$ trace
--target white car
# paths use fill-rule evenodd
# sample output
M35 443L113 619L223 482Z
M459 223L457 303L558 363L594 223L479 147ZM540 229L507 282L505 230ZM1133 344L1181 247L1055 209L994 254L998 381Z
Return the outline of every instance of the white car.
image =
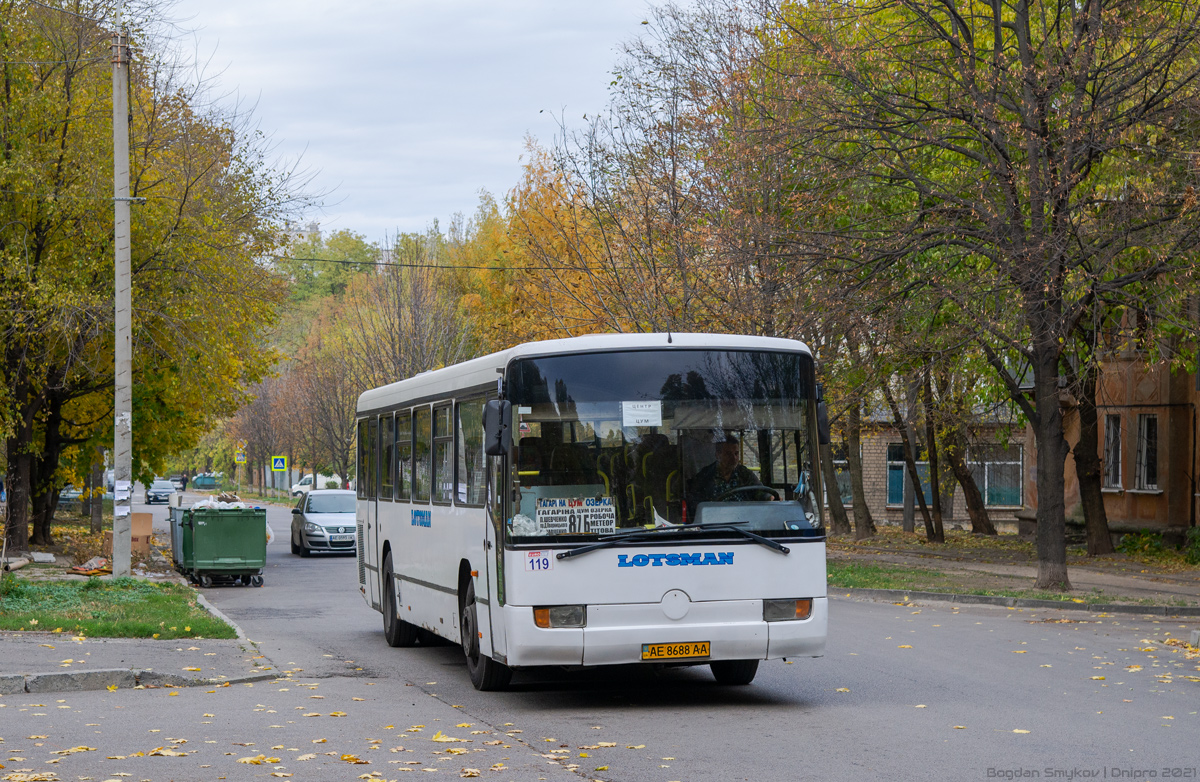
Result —
M337 482L340 487L340 477L336 475L331 476L321 475L316 476L318 483L314 488L314 474L308 474L302 478L299 482L292 485L290 490L291 496L298 497L315 488L320 489L325 489L327 482L332 481Z

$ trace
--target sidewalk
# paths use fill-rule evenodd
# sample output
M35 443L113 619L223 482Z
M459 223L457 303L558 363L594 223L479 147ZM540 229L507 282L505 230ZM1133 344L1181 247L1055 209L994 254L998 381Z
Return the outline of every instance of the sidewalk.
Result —
M0 694L79 691L111 688L209 686L277 678L280 674L247 640L179 639L166 641L128 638L89 638L44 632L0 632Z

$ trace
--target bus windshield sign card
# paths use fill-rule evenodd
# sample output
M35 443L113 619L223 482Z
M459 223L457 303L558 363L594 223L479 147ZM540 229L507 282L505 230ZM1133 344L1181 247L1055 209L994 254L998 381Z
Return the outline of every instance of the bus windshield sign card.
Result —
M622 417L622 423L624 427L634 427L643 426L662 427L662 404L660 400L650 401L621 401Z
M536 503L536 520L542 534L552 535L571 534L610 534L615 532L616 517L615 508L611 497L587 497L583 498L537 498Z

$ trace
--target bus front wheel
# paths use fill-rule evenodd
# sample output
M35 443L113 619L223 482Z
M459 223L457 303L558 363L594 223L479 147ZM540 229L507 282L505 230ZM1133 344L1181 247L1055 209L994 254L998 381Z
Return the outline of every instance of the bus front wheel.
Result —
M480 635L474 584L468 583L461 612L461 637L469 674L474 687L481 691L496 691L506 689L511 679L512 669L482 653L479 644Z
M759 662L758 660L726 660L710 662L710 668L717 683L724 685L746 685L751 683L755 677Z
M393 569L391 552L389 551L384 560L382 594L385 638L391 647L410 647L416 645L417 635L417 629L413 624L401 620L398 615L398 602L396 592L396 582Z

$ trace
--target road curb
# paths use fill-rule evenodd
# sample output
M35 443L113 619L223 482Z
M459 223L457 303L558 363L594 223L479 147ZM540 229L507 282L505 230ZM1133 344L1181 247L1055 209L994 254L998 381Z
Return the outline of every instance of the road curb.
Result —
M58 672L0 675L0 694L76 692L100 690L112 688L119 689L145 688L149 689L215 686L225 686L281 679L277 673L260 673L231 677L195 678L157 672L150 669L99 669L85 672Z
M195 593L198 604L215 617L225 622L235 630L237 639L246 643L252 643L237 624L212 604L197 590Z
M1138 614L1160 616L1177 616L1200 617L1200 606L1155 606L1116 604L1078 603L1067 601L1044 600L998 596L862 588L830 589L829 595L844 594L848 596L876 600L885 600L890 602L919 600L933 602L947 602L960 604L1026 608L1072 610L1100 613Z

